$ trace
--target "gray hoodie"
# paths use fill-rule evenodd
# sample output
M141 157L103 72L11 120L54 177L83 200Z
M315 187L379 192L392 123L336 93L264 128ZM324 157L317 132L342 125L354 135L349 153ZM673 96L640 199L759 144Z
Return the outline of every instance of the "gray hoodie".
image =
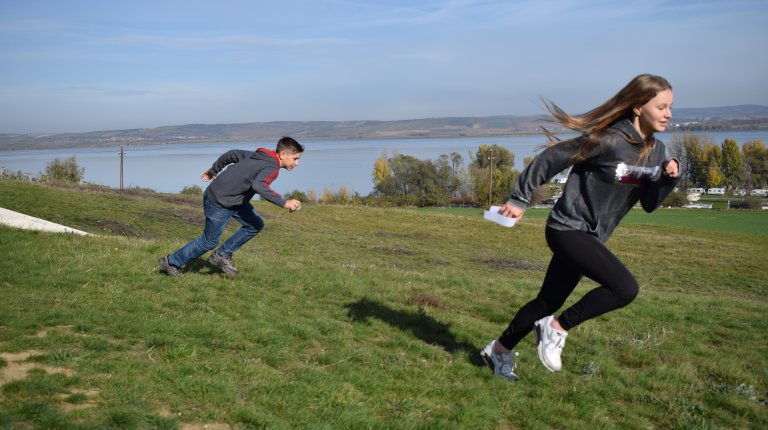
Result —
M629 139L642 143L642 138L628 119L619 121L608 128L599 142L584 161L574 165L568 176L562 197L556 203L547 220L547 226L559 230L574 230L588 232L596 236L601 242L605 242L628 211L639 201L646 212L654 211L673 189L678 180L662 175L667 163L665 144L656 138L650 157L639 165L637 159L641 146L632 144ZM538 187L569 167L571 158L586 139L585 135L543 150L520 175L508 203L525 209L529 206L531 198Z
M270 184L277 178L280 168L278 155L273 151L259 147L258 151L231 150L221 155L213 164L208 173L216 177L206 190L206 196L219 207L230 208L249 202L257 193L268 201L280 207L284 207L286 203L285 199L271 188ZM226 170L222 171L226 166Z

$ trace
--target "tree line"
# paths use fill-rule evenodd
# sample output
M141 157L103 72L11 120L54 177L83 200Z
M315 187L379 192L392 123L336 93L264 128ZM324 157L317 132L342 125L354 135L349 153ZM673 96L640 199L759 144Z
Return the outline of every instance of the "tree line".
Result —
M723 188L733 190L742 189L748 191L768 188L768 151L764 143L758 139L743 144L741 149L734 139L724 139L721 144L715 144L709 136L691 133L674 136L669 146L670 153L680 161L681 183L682 187Z
M463 155L455 152L441 155L435 160L422 160L405 154L381 155L375 162L372 170L373 192L365 196L351 192L344 185L337 190L324 189L319 193L314 190L303 191L295 190L287 194L285 198L296 198L306 203L341 204L380 206L488 206L505 202L509 196L520 173L514 168L515 154L503 147L495 145L479 145L475 152L468 152L469 163L465 164ZM734 139L726 139L720 144L715 144L709 136L688 132L673 136L668 146L669 155L680 161L681 187L724 188L734 190L768 189L768 150L763 142L758 139L743 144L740 148ZM84 171L72 157L65 160L56 159L47 165L45 173L31 180L77 184L82 180ZM549 197L557 186L544 185L536 193L532 202L540 202ZM5 179L21 179L20 174L3 170L1 176ZM202 194L199 186L182 189L183 194ZM523 164L528 165L534 158L526 157Z

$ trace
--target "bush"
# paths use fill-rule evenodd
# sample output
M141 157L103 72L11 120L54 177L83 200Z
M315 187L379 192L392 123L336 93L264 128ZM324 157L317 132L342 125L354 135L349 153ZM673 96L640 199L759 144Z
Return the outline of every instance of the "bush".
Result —
M285 195L284 197L286 200L295 199L300 201L303 203L308 202L308 199L307 194L299 190L293 190Z
M83 178L85 169L79 167L74 156L63 160L56 158L47 165L43 176L43 180L49 182L71 184L78 184Z
M666 199L662 202L661 207L675 207L679 208L689 203L686 192L680 191L679 192L675 192L668 195Z
M736 209L741 209L758 210L762 209L762 200L758 197L751 196L743 198L741 201L730 201L729 208Z
M186 186L181 190L180 194L185 195L193 195L197 196L202 195L203 191L201 187L197 185L189 185L191 186Z

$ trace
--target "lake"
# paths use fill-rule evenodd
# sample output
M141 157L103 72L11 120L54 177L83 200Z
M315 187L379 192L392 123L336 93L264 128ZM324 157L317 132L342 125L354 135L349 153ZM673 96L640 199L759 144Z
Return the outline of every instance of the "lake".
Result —
M272 187L283 194L293 190L306 191L312 188L320 194L324 189L337 190L342 186L366 196L373 190L371 175L375 160L385 152L388 156L398 153L422 159L437 159L440 155L456 152L462 155L466 165L469 161L469 153L475 153L480 144L498 145L515 153L516 169L522 169L524 157L534 156L535 150L547 139L540 135L475 138L336 140L301 140L306 148L299 166L290 172L283 169ZM274 142L239 142L233 143L148 145L144 146L125 146L123 186L148 188L163 192L175 193L189 185L207 186L200 179L200 174L211 165L220 154L230 149L255 149L259 147L274 149ZM74 155L79 166L85 168L84 181L118 188L120 183L120 146L100 148L73 148L50 150L18 151L0 151L0 167L30 174L37 174L44 171L47 164L56 158L65 159ZM717 131L700 134L711 137L714 143L720 144L726 138L734 139L740 145L758 139L768 144L768 131ZM662 133L658 135L667 145L672 139L673 133Z

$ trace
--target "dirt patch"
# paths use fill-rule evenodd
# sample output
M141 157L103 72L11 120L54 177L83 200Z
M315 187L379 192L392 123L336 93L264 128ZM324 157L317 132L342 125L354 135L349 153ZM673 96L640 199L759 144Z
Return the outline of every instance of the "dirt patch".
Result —
M181 424L179 428L182 430L229 430L232 428L227 424L214 423L208 424L188 423L186 424Z
M98 404L94 401L92 399L99 395L100 391L96 389L89 389L85 390L73 389L68 393L64 394L64 393L56 395L55 398L61 402L61 408L66 412L68 412L96 407ZM68 401L69 398L76 395L82 395L86 400L79 402L74 402Z
M544 265L523 260L518 260L490 257L481 257L476 259L477 262L494 267L505 268L510 268L524 270L530 270L541 271L545 269Z
M377 237L384 238L409 239L422 239L427 238L430 236L421 232L402 233L386 232L380 231L375 234Z
M135 227L110 219L101 219L92 224L103 233L113 235L128 236L132 236L136 237L141 236L143 232Z
M185 208L177 208L169 211L169 215L177 219L179 219L188 224L197 225L201 225L205 222L205 217L203 211L198 208L197 209Z
M416 255L419 253L413 250L397 245L393 246L381 245L363 245L362 248L368 251L380 252L381 253L395 255L406 255L411 256Z
M62 325L58 326L46 328L39 331L34 336L40 338L46 337L49 333L53 331L66 332L72 332L75 326L69 325Z
M440 308L445 307L443 303L438 297L424 293L412 296L411 301L420 308L429 307L436 308Z
M17 353L0 353L0 357L8 364L0 368L0 386L12 381L25 379L29 371L33 369L42 369L49 373L61 373L71 377L75 373L67 369L48 366L33 362L26 362L31 357L45 354L41 351L31 350Z

